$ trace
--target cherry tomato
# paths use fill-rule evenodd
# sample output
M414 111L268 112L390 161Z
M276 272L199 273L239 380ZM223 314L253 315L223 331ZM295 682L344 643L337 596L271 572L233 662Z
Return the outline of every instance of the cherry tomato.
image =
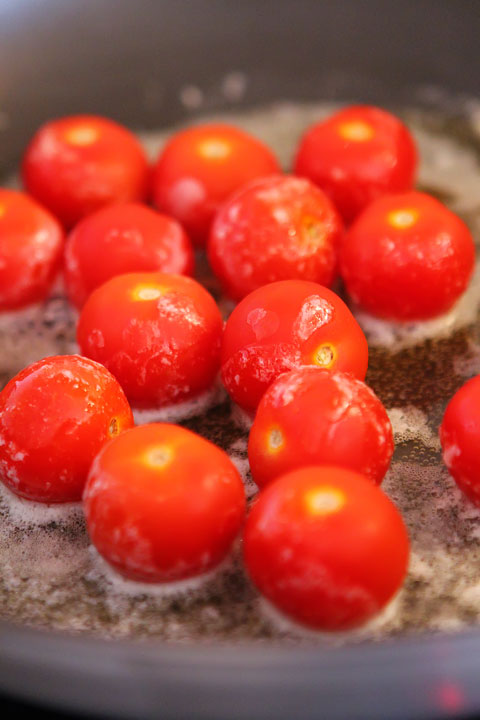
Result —
M261 593L282 612L302 624L321 631L347 630L362 624L383 608L399 589L406 574L409 554L408 536L401 515L385 494L361 474L334 466L314 466L297 470L282 476L261 492L247 520L244 537L244 558L250 577Z
M32 199L23 193L0 188L0 311L13 310L43 300L48 294L60 267L64 241L63 229L53 216Z
M183 224L192 240L198 245L205 245L212 220L220 205L237 189L254 178L279 172L278 162L268 147L254 137L233 126L218 124L209 124L186 129L175 134L167 143L160 154L154 173L153 187L155 203L159 209L175 217Z
M81 221L68 236L65 255L65 281L68 295L72 303L80 309L92 291L115 275L138 271L157 271L191 275L194 267L193 249L181 225L171 218L156 212L141 204L130 203L121 205L113 205L100 210Z
M447 406L440 428L440 438L443 451L443 459L450 473L460 488L476 505L480 507L480 374L464 384L454 395Z
M31 500L48 503L60 503L80 500L92 460L107 441L133 425L132 413L124 393L115 378L100 364L79 356L51 356L24 369L7 384L0 394L0 478L7 487L18 495Z
M208 247L208 256L213 271L220 279L224 292L231 297L238 300L259 287L268 283L285 279L304 279L330 286L334 281L337 270L337 248L342 232L342 221L326 195L307 180L288 176L277 175L255 180L245 186L226 202L217 214L211 230Z
M22 174L24 185L30 193L47 207L69 228L83 217L108 204L116 202L140 201L145 199L148 191L149 171L145 153L133 133L122 126L106 118L86 115L61 118L47 123L37 131L26 150L22 165Z
M352 106L339 111L327 119L312 126L301 139L295 162L295 173L308 178L327 193L347 223L351 222L366 206L378 197L387 193L402 192L411 189L414 183L417 161L417 153L414 141L406 126L395 116L379 108L368 106Z
M298 280L285 280L264 286L251 293L239 303L230 316L226 324L222 347L222 379L227 390L236 403L246 410L255 410L264 392L280 374L304 365L314 365L331 370L349 372L360 379L364 379L368 362L368 347L364 334L348 308L336 294L319 284Z
M207 572L224 559L240 529L245 516L245 492L238 472L224 451L192 432L174 425L158 423L137 427L121 435L104 448L92 465L84 495L87 527L93 543L101 555L117 570L128 578L146 582L165 582L182 580Z
M281 375L268 389L260 402L249 437L248 454L253 478L258 485L262 487L281 475L297 468L311 465L328 464L346 467L361 473L377 484L381 482L390 464L394 447L391 423L381 402L365 383L344 373L335 373L313 366L306 366Z
M466 289L474 267L475 251L471 235L464 222L434 198L423 193L411 192L400 195L394 195L377 200L368 207L352 226L347 234L341 249L341 272L348 292L354 301L374 315L399 321L427 319L446 312Z
M98 288L87 299L80 316L77 335L82 353L105 365L119 381L131 403L136 407L153 408L181 402L196 396L213 384L219 368L220 350L223 322L214 300L200 284L188 277L162 273L131 273L114 277Z

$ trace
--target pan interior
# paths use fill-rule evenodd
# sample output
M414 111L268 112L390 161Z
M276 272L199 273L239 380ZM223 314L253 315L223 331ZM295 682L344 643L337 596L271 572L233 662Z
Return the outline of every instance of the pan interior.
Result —
M405 587L383 614L362 630L343 636L321 636L302 631L279 617L261 601L242 571L238 544L227 563L203 581L175 587L154 588L121 580L110 571L90 546L80 506L46 507L21 501L0 486L0 618L15 623L103 637L156 638L176 644L209 640L262 642L276 638L288 643L340 644L428 630L454 631L476 623L480 610L480 514L459 492L442 465L437 430L445 405L456 389L468 378L480 372L480 342L477 312L480 296L480 276L477 272L466 295L449 315L429 323L399 327L360 316L370 339L370 366L367 379L387 407L394 429L396 444L394 462L382 486L403 513L412 540L412 559ZM399 111L416 135L421 157L419 187L437 196L468 223L478 244L480 237L480 107L470 101L460 112L442 112L404 107ZM44 307L0 317L0 371L3 384L21 367L45 355L75 351L75 320L58 288ZM270 144L288 171L299 136L307 126L332 110L327 103L293 104L286 102L251 110L214 116L249 130ZM256 492L249 475L246 453L247 431L225 397L219 394L216 406L202 411L192 406L190 417L181 422L226 449L246 480L249 496ZM170 132L141 134L147 150L154 157ZM217 286L200 258L201 277L219 300ZM190 92L185 102L196 103L196 97Z

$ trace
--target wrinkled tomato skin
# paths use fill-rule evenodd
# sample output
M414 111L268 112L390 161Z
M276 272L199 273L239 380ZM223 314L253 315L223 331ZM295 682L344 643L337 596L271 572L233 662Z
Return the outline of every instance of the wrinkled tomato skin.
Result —
M312 629L329 632L350 630L363 624L381 610L400 588L406 573L409 555L408 535L400 514L388 497L365 477L353 471L333 466L316 466L300 469L282 476L260 493L247 519L244 535L244 560L250 577L261 593L281 612L295 621Z
M459 487L475 505L480 506L480 375L477 375L464 384L452 397L446 408L439 431L444 461L450 473Z
M86 301L79 318L77 337L82 353L105 365L119 381L133 407L151 409L188 400L211 388L219 369L220 349L223 326L221 314L209 293L197 281L184 276L162 273L130 273L112 278L94 291Z
M269 386L280 374L305 365L317 364L316 354L319 347L331 347L334 355L329 370L347 372L364 380L368 363L368 347L364 334L344 302L331 290L315 283L297 280L288 280L269 284L252 292L239 303L227 321L223 338L221 363L223 384L235 402L247 411L255 411L262 396Z
M392 427L385 409L379 399L365 383L345 373L335 373L312 366L308 366L283 374L268 389L259 404L249 437L248 455L253 478L258 486L262 487L274 481L277 477L300 467L325 464L348 468L364 475L376 484L380 484L390 464L394 448Z
M195 245L205 247L212 221L220 206L234 192L252 179L280 172L278 162L269 148L256 138L233 126L222 124L208 124L186 129L173 135L161 152L154 170L153 181L153 196L155 205L162 211L176 218L184 226Z
M1 188L0 196L0 311L16 310L45 299L49 293L60 268L64 244L64 233L62 227L54 217L34 200L24 193Z
M75 356L56 356L44 359L24 369L9 382L0 394L0 478L11 491L26 499L46 503L62 503L80 500L91 463L102 446L114 436L133 425L132 413L126 398L117 381L104 367L90 360Z
M429 319L447 312L467 287L474 267L475 249L471 234L464 222L436 199L424 193L412 192L379 199L367 208L347 232L341 251L341 274L348 292L354 301L370 313L383 318L401 321ZM396 222L411 222L411 226L397 227Z
M162 272L193 275L194 263L193 248L183 228L174 220L138 203L128 203L109 206L98 211L79 222L68 236L65 253L64 278L69 299L77 308L81 308L92 291L114 276L131 272Z
M28 192L49 209L66 227L70 228L82 218L109 204L119 202L142 201L147 199L150 173L146 156L137 138L126 128L107 118L89 115L64 117L48 122L36 132L26 150L22 162L22 175L23 183Z
M183 428L167 424L151 424L137 427L111 442L99 455L93 463L85 490L84 502L88 531L96 548L109 564L129 579L151 583L174 582L200 575L214 568L225 558L242 526L245 513L245 492L238 472L224 451L197 435Z
M242 188L225 203L216 215L210 234L208 249L209 262L215 274L220 280L224 293L237 301L259 287L275 281L287 279L303 279L331 286L337 276L337 252L343 229L341 218L327 196L307 180L285 175L277 175L253 181Z
M418 156L414 140L408 129L398 118L382 109L370 106L353 106L343 109L308 129L299 144L294 165L296 175L308 178L319 187L325 191L348 224L375 199L385 194L403 192L411 189L414 183Z

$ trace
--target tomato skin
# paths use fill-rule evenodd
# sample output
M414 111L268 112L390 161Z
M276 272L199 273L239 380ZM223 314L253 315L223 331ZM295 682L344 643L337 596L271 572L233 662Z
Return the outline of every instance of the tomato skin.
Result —
M62 227L51 214L34 200L24 193L0 188L0 311L14 310L42 300L46 298L59 271L64 243L64 235Z
M84 494L85 510L89 534L97 550L117 570L128 578L145 582L168 582L182 580L207 572L224 559L240 529L245 516L245 492L238 472L225 452L203 438L183 428L174 425L157 423L137 427L123 434L104 448L93 463Z
M128 273L111 279L91 293L82 309L77 330L77 337L82 353L105 365L119 381L132 405L139 408L155 408L187 400L206 390L213 384L219 368L220 350L223 322L219 310L210 294L197 281L184 276L162 273Z
M392 427L385 409L379 399L365 383L344 373L336 373L313 366L306 366L282 375L269 387L259 404L249 438L248 453L253 479L259 487L263 487L282 475L300 467L325 464L348 468L364 475L376 484L380 484L390 464L394 448Z
M467 287L474 267L475 249L471 234L463 221L434 198L424 193L413 192L379 199L367 208L347 232L341 251L341 273L347 289L354 301L374 315L399 321L428 319L448 311ZM399 220L408 226L394 226Z
M317 364L316 353L320 347L331 347L335 355L328 369L349 372L360 379L364 379L368 363L368 347L364 334L346 305L334 292L318 284L299 280L288 280L269 284L252 292L239 303L230 316L226 323L222 346L221 368L224 385L235 402L248 411L255 410L264 392L280 374L305 365Z
M211 229L208 247L208 255L211 267L220 280L225 293L237 301L261 286L278 280L291 279L303 279L330 286L335 279L337 272L337 248L344 228L339 215L326 195L307 180L285 175L277 175L255 180L244 186L223 205L217 214Z
M206 244L211 223L221 204L240 187L255 178L279 172L278 162L268 147L254 137L236 127L224 124L206 124L180 131L171 138L161 152L154 170L153 185L154 204L160 209L180 221L195 244L202 247Z
M146 199L148 191L149 171L146 155L136 137L126 128L107 118L89 115L78 115L56 119L45 124L36 132L26 150L22 162L22 179L27 191L53 212L66 227L70 228L83 217L106 205L117 202L141 201Z
M104 444L117 434L133 425L133 416L126 397L115 378L101 365L78 355L49 357L24 369L7 384L0 394L0 478L7 487L16 494L27 499L47 503L62 503L80 500L92 460Z
M262 594L282 612L296 621L316 630L327 631L349 630L364 623L386 605L400 587L406 574L409 554L408 535L400 513L384 493L361 474L333 466L314 466L297 470L282 476L261 492L247 519L244 535L244 558L249 575Z
M346 223L350 223L357 215L375 199L385 194L401 192L411 189L414 183L417 163L417 152L415 143L408 129L398 118L382 109L371 106L349 106L309 128L299 144L295 161L295 174L308 178L326 192L343 217Z
M459 487L475 505L480 506L480 378L479 374L465 383L453 396L447 405L439 431L444 461L450 473Z
M109 206L94 213L77 224L68 237L65 252L64 276L69 299L77 308L81 308L91 292L112 277L130 272L155 271L191 275L194 268L193 248L181 225L172 219L138 203L128 203Z

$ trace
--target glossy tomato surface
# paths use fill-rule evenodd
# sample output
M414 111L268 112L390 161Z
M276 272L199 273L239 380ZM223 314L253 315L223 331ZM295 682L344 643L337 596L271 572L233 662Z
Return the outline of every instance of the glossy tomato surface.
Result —
M168 424L152 424L138 427L121 435L105 448L93 463L85 490L84 499L88 531L97 550L118 571L129 578L146 582L168 582L181 580L207 572L225 558L243 523L245 511L245 494L240 475L225 452L201 437L183 428Z
M440 428L440 437L443 453L443 459L449 471L462 491L478 506L480 506L480 375L477 375L462 386L454 395L447 406Z
M295 161L295 174L308 178L327 193L348 224L370 203L384 194L401 192L411 189L414 182L417 163L417 153L414 141L408 129L398 118L382 109L370 106L352 106L343 109L308 129L300 142Z
M79 356L51 356L24 369L9 382L0 394L0 478L6 486L16 494L28 499L48 503L58 503L80 500L92 460L107 441L133 425L132 413L124 393L115 378L100 364Z
M368 347L364 334L344 302L332 291L316 283L298 280L288 280L269 284L251 293L238 304L226 323L222 347L222 378L227 390L236 403L246 410L255 410L264 392L280 374L305 365L315 365L329 370L349 372L360 379L364 379L368 363Z
M382 491L361 474L333 466L314 466L297 470L282 476L261 492L247 520L244 537L244 558L249 575L262 594L279 610L296 621L316 630L329 631L348 630L362 624L382 609L399 589L406 574L409 552L407 531L398 510Z
M68 295L71 302L80 309L91 292L112 277L130 272L157 271L191 275L194 267L193 249L185 232L178 222L139 203L128 203L109 206L98 211L78 223L68 237L65 254L65 281Z
M427 319L446 312L466 289L472 273L475 259L474 243L470 232L462 220L434 198L424 193L411 192L379 199L369 206L346 233L341 252L341 272L348 292L354 301L374 315L399 321Z
M64 244L64 235L62 227L50 213L25 193L0 188L0 311L17 309L42 300L48 295L55 278L60 269L61 257Z
M187 400L208 389L213 383L219 370L220 352L223 323L220 313L211 295L197 281L184 276L162 273L131 273L114 277L92 292L83 307L79 321L77 335L82 353L105 365L118 379L133 406L141 408L155 408Z
M277 175L255 180L243 187L224 204L217 214L211 230L208 246L208 255L211 267L220 280L225 293L237 301L259 287L274 281L288 279L303 279L329 286L333 283L337 272L337 251L343 228L341 218L326 195L307 180L285 175Z
M126 128L107 118L88 115L79 115L62 118L48 122L37 131L27 148L22 161L22 178L27 191L53 212L65 226L71 227L83 217L106 205L116 202L143 201L148 194L149 170L146 156L136 137Z
M186 129L173 135L161 152L154 171L153 188L154 201L159 209L177 218L197 245L205 246L212 220L220 205L236 190L251 180L280 171L278 162L268 147L251 135L233 126L222 124L208 124Z
M392 427L384 406L369 387L363 382L349 375L339 372L335 373L309 365L282 375L269 387L259 404L249 438L248 453L253 479L261 488L283 474L300 467L323 464L336 465L358 471L379 485L389 467L394 448Z

